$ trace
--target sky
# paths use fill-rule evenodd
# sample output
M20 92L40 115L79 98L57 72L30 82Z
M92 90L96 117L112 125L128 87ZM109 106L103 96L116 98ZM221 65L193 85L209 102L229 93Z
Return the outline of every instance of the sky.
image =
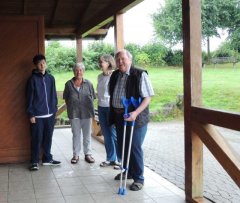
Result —
M153 39L154 31L152 23L151 14L152 14L157 11L160 7L160 4L164 1L162 0L144 0L144 1L140 3L125 13L123 17L124 31L124 40L126 44L129 43L134 43L142 45L146 44L152 40ZM114 43L114 30L115 29L111 28L108 33L104 41L110 43Z
M153 23L151 18L151 14L155 13L159 8L160 10L161 5L164 5L164 0L145 0L140 3L125 13L123 17L124 31L124 40L125 44L129 43L133 43L141 45L147 44L147 43L152 41L154 36L154 32ZM215 50L219 45L227 36L224 32L220 38L211 38L210 43L211 51ZM107 35L103 41L107 43L114 44L114 29L110 28ZM76 42L74 41L62 41L61 44L71 47L75 47ZM83 40L83 49L87 46L89 42L93 42L88 40ZM207 52L206 44L202 43L202 49ZM182 49L182 45L179 45L174 48L177 49Z
M153 37L154 33L152 22L150 15L155 12L156 12L159 7L160 9L160 3L164 1L162 0L144 0L144 1L135 6L125 13L124 14L123 18L124 30L124 42L127 43L134 43L138 44L143 45L151 41ZM114 44L114 27L110 28L107 35L103 41L107 43ZM60 42L65 46L71 47L75 47L75 43L77 43L73 40L67 40L69 41L64 40ZM83 47L86 47L89 42L92 42L88 40L83 40Z

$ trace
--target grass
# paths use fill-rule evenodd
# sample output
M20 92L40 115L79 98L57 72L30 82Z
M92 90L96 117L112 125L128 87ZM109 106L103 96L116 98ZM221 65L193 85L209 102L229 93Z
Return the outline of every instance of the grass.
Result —
M236 64L235 68L232 67L232 64L218 64L216 67L208 65L203 68L202 78L203 98L203 106L211 108L224 110L236 112L240 112L240 64ZM148 68L147 70L154 89L155 95L152 99L150 106L150 111L152 112L161 111L164 104L175 102L178 94L183 94L183 72L182 68L170 67L161 67L159 68ZM63 91L65 82L73 77L72 71L68 73L58 73L54 74L56 81L58 91ZM85 78L90 80L93 84L96 89L97 81L97 76L100 72L99 70L97 71L85 71ZM163 118L162 115L156 115L155 120L170 120L176 117L181 117L182 114L178 112L175 112L167 118Z
M216 69L212 66L206 68L203 72L203 106L218 109L236 112L240 112L240 99L239 101L240 95L240 66L236 65L236 68L232 68L232 64L220 64L222 65L217 65Z
M63 91L64 89L64 87L65 83L73 77L73 72L65 72L61 73L53 73L54 76L56 81L56 85L57 91ZM84 76L84 78L90 80L93 84L95 89L96 89L97 81L97 77L99 73L100 75L101 71L99 70L94 70L96 71L88 70L90 71L85 71Z

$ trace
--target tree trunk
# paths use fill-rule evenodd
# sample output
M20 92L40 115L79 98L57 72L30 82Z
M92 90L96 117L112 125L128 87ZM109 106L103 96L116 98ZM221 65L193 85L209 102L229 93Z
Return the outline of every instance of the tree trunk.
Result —
M210 61L210 57L211 59L210 52L210 40L208 36L207 39L207 56L208 54L207 60L209 64Z

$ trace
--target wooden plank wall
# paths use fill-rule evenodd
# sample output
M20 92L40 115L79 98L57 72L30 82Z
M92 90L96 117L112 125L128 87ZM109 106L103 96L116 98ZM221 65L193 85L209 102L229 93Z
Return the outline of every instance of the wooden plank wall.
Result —
M44 36L43 17L37 17L15 16L17 17L0 16L0 25L1 29L0 36L0 65L0 114L0 163L12 163L28 161L30 160L30 130L29 121L26 114L26 88L27 80L31 74L33 68L32 59L35 54L40 53L44 53Z

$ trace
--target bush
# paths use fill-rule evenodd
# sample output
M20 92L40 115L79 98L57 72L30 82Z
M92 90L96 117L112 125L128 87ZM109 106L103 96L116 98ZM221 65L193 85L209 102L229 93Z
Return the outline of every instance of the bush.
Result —
M139 64L137 60L141 58L140 55L138 58L137 54L138 56L141 52L142 54L141 47L142 46L132 43L130 43L126 45L125 48L127 50L132 54L133 58L133 63L137 65L142 65L141 63Z
M169 50L166 55L163 59L168 66L181 66L183 63L183 54L182 50L177 50L175 51Z
M110 44L105 43L102 41L96 41L94 42L89 44L87 48L87 50L98 53L100 55L98 56L105 54L109 54L113 55L114 53L114 47Z
M87 50L83 52L83 62L85 66L85 69L88 70L94 70L98 68L98 62L99 54L95 52Z
M76 61L76 53L75 49L71 48L62 47L59 42L56 41L52 41L46 49L46 57L47 61L48 69L50 72L60 72L72 70L72 68Z
M54 41L49 43L49 45L46 49L46 54L48 65L48 70L52 72L62 72L71 71L73 67L77 60L76 57L76 49L74 48L69 48L61 46L59 42L58 41ZM98 59L101 55L106 54L112 54L113 56L114 49L112 45L106 44L102 42L94 42L90 44L89 44L87 48L88 49L83 50L83 60L86 70L93 70L97 68L98 68Z
M135 58L136 63L137 65L141 65L145 66L149 64L150 64L149 54L148 56L148 54L144 52L141 52L137 54Z
M126 49L133 55L133 64L144 66L150 66L148 65L156 66L169 65L171 66L182 65L183 57L182 51L179 50L177 51L168 50L165 46L158 42L156 43L151 43L147 44L142 47L139 45L131 43L126 45ZM73 66L76 62L76 50L72 48L62 47L58 41L54 41L49 44L46 50L46 55L48 62L48 69L51 71L56 72L71 71ZM98 60L101 55L105 54L109 54L114 55L114 48L112 45L104 43L101 41L96 41L89 44L87 48L83 50L83 60L86 70L93 70L98 68Z
M220 47L213 53L213 57L234 57L236 52L234 50L231 46L232 45L228 42L223 42L225 43L222 43Z
M101 42L103 41L98 42L98 41L89 44L86 50L83 50L83 61L86 67L86 69L97 69L98 67L98 60L101 55L107 54L114 55L114 48L112 45Z
M167 52L167 48L165 46L160 43L151 43L143 46L142 51L148 55L149 56L149 60L150 64L156 66L160 66L165 65L165 61L162 59L166 56Z

